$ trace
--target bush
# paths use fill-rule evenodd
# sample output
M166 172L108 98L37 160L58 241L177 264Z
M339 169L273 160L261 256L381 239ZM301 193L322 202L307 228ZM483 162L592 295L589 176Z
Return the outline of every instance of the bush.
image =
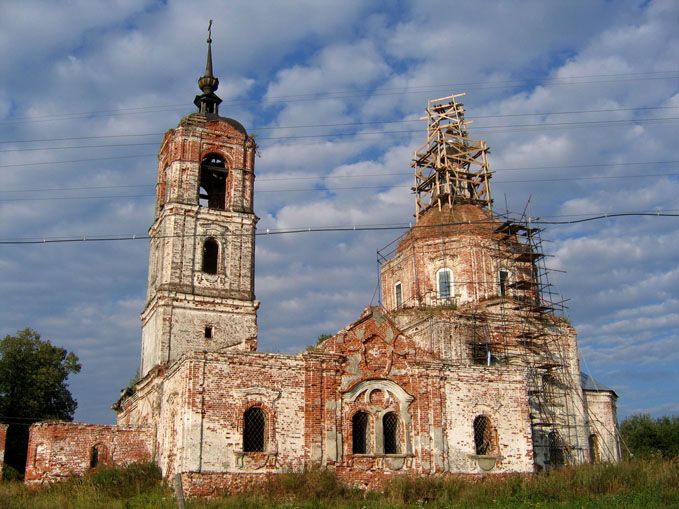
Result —
M679 416L667 416L653 419L647 414L637 414L629 417L623 421L620 427L620 432L626 453L639 458L653 458L653 457L670 459L679 457Z
M2 473L1 479L9 481L18 481L23 479L22 473L10 465L6 464L3 464Z
M88 482L98 490L110 497L119 498L127 498L132 497L140 493L151 490L158 485L162 478L161 471L155 463L134 463L124 468L108 467L101 467L96 469L85 477L84 481Z

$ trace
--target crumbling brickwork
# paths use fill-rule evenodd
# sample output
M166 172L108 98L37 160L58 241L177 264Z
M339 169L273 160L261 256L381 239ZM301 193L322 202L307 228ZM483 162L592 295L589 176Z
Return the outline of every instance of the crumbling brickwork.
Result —
M102 465L124 466L132 463L153 461L153 435L145 428L129 428L114 426L59 422L35 423L31 426L25 477L25 482L30 485L41 484L83 474L92 468Z
M617 418L616 402L617 396L612 390L584 390L586 401L588 421L590 457L592 462L618 462L621 456L620 447L620 442Z
M7 431L9 427L7 424L0 423L0 479L2 479L2 470L4 465L5 451L6 443Z

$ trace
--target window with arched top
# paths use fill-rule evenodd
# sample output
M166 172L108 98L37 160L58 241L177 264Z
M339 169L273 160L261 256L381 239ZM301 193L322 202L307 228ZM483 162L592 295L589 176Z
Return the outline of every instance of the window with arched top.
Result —
M473 424L475 451L476 455L482 456L487 455L494 455L498 453L497 439L495 430L489 417L481 415L475 418Z
M598 435L594 434L589 434L589 441L590 457L591 463L595 464L601 462L599 439Z
M211 154L204 157L201 163L198 196L200 206L220 210L224 210L226 206L226 194L228 171L226 167L224 158L217 154Z
M213 238L209 238L204 241L202 257L202 271L209 274L217 274L219 252L219 243Z
M555 468L561 467L565 465L564 445L559 435L556 431L551 431L548 435L549 454L549 458L551 466Z
M445 300L450 299L453 295L453 277L452 270L448 268L443 268L438 270L436 274L437 291L437 295L439 299L443 299Z
M396 454L400 453L400 424L398 416L395 412L389 412L384 415L382 420L383 428L383 450L384 454Z
M394 287L395 297L396 308L399 309L402 307L403 303L402 289L402 285L401 282L397 282Z
M361 411L354 413L352 420L352 454L367 454L368 450L369 418L368 413Z
M243 413L243 452L263 452L265 449L265 435L266 421L264 411L258 407L251 407Z
M95 444L90 451L90 468L95 468L99 465L104 464L109 464L108 451L107 447L103 444Z

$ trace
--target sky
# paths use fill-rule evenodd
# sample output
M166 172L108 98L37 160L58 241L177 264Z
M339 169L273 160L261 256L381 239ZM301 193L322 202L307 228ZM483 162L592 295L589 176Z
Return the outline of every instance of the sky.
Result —
M679 3L675 1L394 1L300 1L4 0L0 10L0 338L29 326L79 356L84 369L69 379L79 421L110 423L116 419L110 407L140 365L140 313L144 305L148 258L148 240L48 242L28 245L19 241L144 236L152 221L157 150L163 133L195 109L192 103L205 63L207 23L212 18L214 69L220 80L221 114L239 120L257 140L255 213L260 217L259 231L333 226L406 225L414 219L411 158L425 139L424 109L429 99L462 92L473 139L485 139L491 148L492 192L496 209L559 223L615 213L651 213L548 226L542 235L553 285L567 301L567 315L578 331L582 369L617 391L620 418L643 411L655 416L679 414L679 96ZM256 297L262 302L259 312L259 350L293 354L357 319L365 306L376 303L377 251L403 232L396 230L258 235L256 251Z

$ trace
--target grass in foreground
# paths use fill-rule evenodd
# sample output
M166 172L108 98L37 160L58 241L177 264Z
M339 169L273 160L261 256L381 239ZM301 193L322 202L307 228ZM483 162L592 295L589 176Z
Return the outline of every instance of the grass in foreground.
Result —
M529 477L517 475L501 478L489 477L476 483L453 478L422 478L400 477L389 482L382 493L359 491L340 483L331 471L319 470L275 476L255 492L206 500L189 500L188 509L272 508L327 509L372 509L422 507L431 508L508 507L540 508L679 507L679 459L634 461L613 465L585 465ZM137 465L124 469L103 469L83 478L32 491L15 482L0 482L0 509L49 508L176 508L176 503L171 490L165 486L156 467L152 465Z

